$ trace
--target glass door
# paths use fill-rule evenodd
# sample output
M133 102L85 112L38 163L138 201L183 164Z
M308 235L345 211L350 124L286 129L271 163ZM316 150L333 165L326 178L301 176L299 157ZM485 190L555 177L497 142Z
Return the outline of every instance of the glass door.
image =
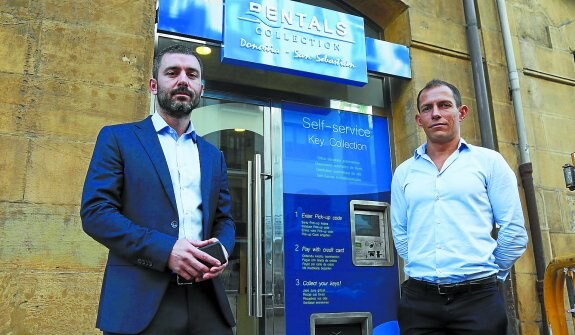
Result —
M270 159L269 121L272 107L267 103L232 97L215 93L206 92L200 105L192 113L192 121L198 134L224 152L228 170L229 184L232 200L232 213L236 226L236 245L229 259L229 264L222 275L231 307L237 322L236 335L252 335L265 334L269 325L265 318L266 286L266 264L271 265L271 256L267 262L266 244L272 245L266 241L266 223L271 214L270 186L271 182Z

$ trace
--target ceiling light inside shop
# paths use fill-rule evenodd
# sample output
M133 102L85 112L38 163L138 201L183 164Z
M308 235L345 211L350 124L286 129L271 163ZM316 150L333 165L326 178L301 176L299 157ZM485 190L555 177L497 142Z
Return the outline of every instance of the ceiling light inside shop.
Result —
M207 55L211 54L212 51L210 47L206 46L199 46L197 47L196 48L196 52L201 55Z
M243 132L247 129L239 128L235 128L234 131L239 132Z

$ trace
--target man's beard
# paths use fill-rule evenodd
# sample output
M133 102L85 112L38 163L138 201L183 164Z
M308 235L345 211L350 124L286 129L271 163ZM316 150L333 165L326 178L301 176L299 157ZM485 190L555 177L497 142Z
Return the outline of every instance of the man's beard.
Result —
M161 108L169 115L175 118L181 118L190 115L193 110L198 106L200 98L194 91L190 90L185 87L179 87L169 92L158 87L158 103ZM191 97L189 101L174 100L170 99L176 94L185 94Z

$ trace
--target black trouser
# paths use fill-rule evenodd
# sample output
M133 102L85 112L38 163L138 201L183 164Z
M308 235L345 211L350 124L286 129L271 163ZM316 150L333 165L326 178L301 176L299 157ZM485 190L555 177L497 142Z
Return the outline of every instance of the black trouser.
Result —
M484 280L482 284L464 285L453 287L448 287L442 290L435 285L427 285L422 282L410 279L402 284L402 294L398 309L398 319L401 335L435 334L488 335L506 335L507 321L506 311L497 284L496 280Z
M226 322L215 300L215 296L213 292L213 287L204 282L191 285L184 285L180 286L174 283L170 284L159 307L158 311L151 323L140 335L232 335L233 331ZM114 333L110 333L104 332L104 335L117 335Z

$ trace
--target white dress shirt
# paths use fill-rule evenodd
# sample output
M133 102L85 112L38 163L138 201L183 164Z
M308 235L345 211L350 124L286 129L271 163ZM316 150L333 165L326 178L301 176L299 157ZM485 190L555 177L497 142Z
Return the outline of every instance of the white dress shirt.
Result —
M162 117L157 113L152 115L152 120L165 156L169 170L177 205L179 221L179 239L185 238L189 240L202 240L202 212L200 207L201 203L201 188L200 184L201 178L199 155L198 149L196 143L196 134L193 125L190 120L190 125L184 134L178 138L176 131L168 125Z
M505 279L511 267L526 249L527 237L516 177L499 152L471 145L461 139L458 149L450 156L439 171L426 152L426 144L421 145L410 159L403 163L396 169L392 180L391 199L391 222L397 253L406 261L405 272L409 277L430 282L451 283L481 278L497 273L500 280ZM500 227L497 239L492 238L491 233L494 222Z

